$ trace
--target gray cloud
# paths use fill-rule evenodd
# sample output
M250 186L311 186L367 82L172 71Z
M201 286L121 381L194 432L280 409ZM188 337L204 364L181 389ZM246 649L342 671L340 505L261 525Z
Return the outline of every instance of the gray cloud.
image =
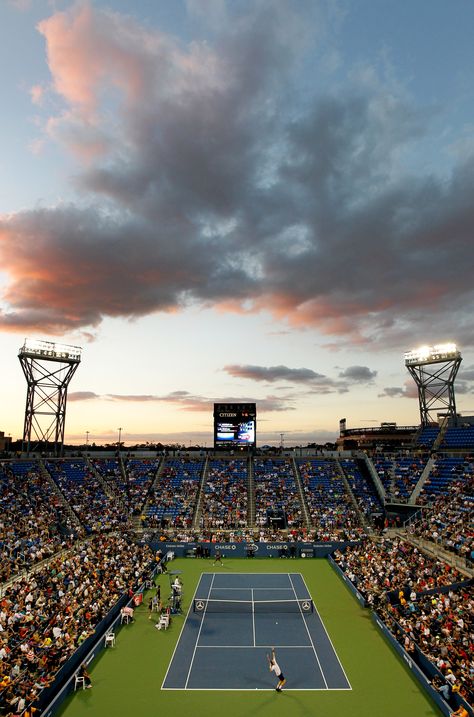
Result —
M474 344L472 268L474 261L474 160L467 156L442 177L422 171L415 175L402 167L420 140L431 140L428 109L415 106L396 85L374 75L371 83L354 72L345 85L312 97L301 93L293 73L309 44L299 45L300 32L317 16L316 33L324 27L322 4L310 19L311 3L258 3L226 21L215 16L212 38L183 47L156 29L142 27L117 13L94 9L81 25L75 8L67 12L68 34L59 40L76 43L63 64L56 61L59 32L50 22L39 25L47 43L52 79L66 109L48 123L50 136L89 159L87 169L78 169L74 182L81 199L75 204L23 211L0 218L0 260L9 279L0 309L0 327L6 330L40 329L53 333L98 326L104 317L137 317L181 308L191 303L245 311L267 311L294 326L313 326L336 341L408 346L430 326L430 343L450 337L455 314L457 337L465 346ZM112 120L103 99L111 88L119 90ZM91 122L86 109L97 104L104 122ZM293 382L306 382L299 369L290 369ZM347 382L362 381L354 376L343 376ZM79 87L70 77L82 77ZM333 390L347 390L343 382Z
M388 397L394 398L395 397L400 397L413 399L414 398L418 399L418 389L414 381L406 381L404 385L400 387L385 387L381 393L379 394L379 398Z
M261 382L267 382L271 383L284 381L298 385L303 384L314 394L347 393L353 384L371 384L378 373L363 366L352 366L339 372L339 381L308 368L292 368L282 365L268 367L252 365L226 365L223 370L233 377L246 379Z
M377 371L364 366L352 366L345 369L339 373L339 377L346 380L351 383L372 383L377 375Z
M464 367L461 363L458 375L458 379L464 382L474 382L474 365Z
M270 367L247 365L226 365L223 370L235 378L245 378L257 381L273 382L278 381L286 381L294 383L301 383L324 382L328 381L326 376L317 373L310 369L304 368L293 369L282 365Z

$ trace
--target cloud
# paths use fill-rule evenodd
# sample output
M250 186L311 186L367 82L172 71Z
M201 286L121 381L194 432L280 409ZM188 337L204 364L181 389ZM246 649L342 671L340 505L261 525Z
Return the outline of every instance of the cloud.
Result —
M215 5L211 31L186 43L128 16L81 2L38 23L45 45L50 72L55 111L45 122L45 137L71 152L78 161L73 183L77 201L0 216L0 260L8 281L0 303L0 329L11 331L39 330L52 334L99 327L104 317L136 318L159 312L175 312L190 304L243 313L266 311L285 326L316 329L335 343L409 346L429 328L429 344L451 336L455 314L457 339L465 346L474 345L472 266L474 259L474 161L472 155L455 158L444 176L407 170L414 148L432 140L429 110L415 105L397 83L364 68L348 75L345 84L331 83L331 91L302 92L295 73L313 46L308 37L322 37L330 24L321 3L270 3L261 1L242 10L239 4ZM357 379L346 375L339 388ZM325 63L317 51L310 61ZM305 382L296 372L291 380ZM305 27L305 43L298 42Z
M261 413L290 411L295 410L294 398L290 396L278 396L270 395L260 398L240 396L207 397L195 395L183 390L179 390L163 395L141 394L97 394L91 391L71 392L68 396L68 400L75 401L87 401L93 399L97 399L109 401L131 403L156 402L172 404L185 411L212 413L214 404L219 402L230 403L257 403L257 412Z
M90 391L77 391L68 393L67 400L70 401L86 401L96 399L100 399L101 397L100 395Z
M323 374L320 374L309 368L292 368L282 365L269 367L252 365L226 365L223 370L233 377L246 379L261 382L267 382L271 383L283 381L295 384L303 384L314 394L347 393L353 384L372 384L378 372L363 366L352 366L339 372L339 380L333 379Z
M33 85L30 89L30 94L31 100L34 104L41 105L45 94L45 88L41 85Z
M461 364L458 375L458 380L461 380L463 382L474 382L474 365L467 366L465 367Z
M327 377L317 373L310 369L304 368L292 369L282 365L279 366L269 367L246 365L226 365L223 370L235 378L244 378L257 381L273 382L278 381L286 381L294 383L311 383L317 381L327 381Z
M339 377L351 383L372 383L377 375L377 371L364 366L352 366L345 369L339 373Z
M303 384L311 394L324 395L332 393L346 393L348 389L347 381L336 381L322 374L318 374L311 369L305 368L294 369L281 365L280 366L268 367L249 365L229 365L224 367L224 371L235 378L241 378L261 382L268 382L270 383L283 381L298 385Z
M399 397L412 399L414 398L418 398L418 390L417 386L414 381L407 381L403 386L399 387L385 387L382 392L377 396L380 398L386 397L395 398Z

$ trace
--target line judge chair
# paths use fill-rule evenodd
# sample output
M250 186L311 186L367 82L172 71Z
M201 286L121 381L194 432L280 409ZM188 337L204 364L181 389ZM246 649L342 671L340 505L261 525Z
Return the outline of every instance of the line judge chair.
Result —
M127 607L123 607L121 610L120 617L121 624L125 623L126 624L130 623L128 622L133 622L133 609Z
M75 681L74 684L74 691L81 688L84 690L86 689L85 676L80 676L77 672L74 676Z
M116 639L114 631L110 631L105 634L104 642L104 646L105 648L110 647L115 647L115 643Z
M170 620L170 615L167 613L165 613L160 616L160 618L158 622L155 626L158 630L163 630L161 629L167 630L169 626Z

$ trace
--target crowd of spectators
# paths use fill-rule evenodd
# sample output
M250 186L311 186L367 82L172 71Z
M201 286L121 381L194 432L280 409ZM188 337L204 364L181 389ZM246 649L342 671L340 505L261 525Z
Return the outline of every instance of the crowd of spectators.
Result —
M386 492L387 500L399 503L404 503L408 501L425 468L429 458L429 454L424 453L417 455L404 452L390 454L379 454L374 457L374 465Z
M69 515L59 496L54 492L50 483L39 471L37 465L30 463L23 466L24 470L17 474L11 464L3 463L0 466L0 547L2 558L0 565L0 583L5 582L22 571L28 570L34 565L48 558L67 545L71 535L77 528L72 526Z
M298 469L303 488L305 498L309 511L311 524L315 527L319 540L338 539L328 536L340 536L349 534L358 537L365 533L359 518L335 461L316 458L298 462Z
M367 535L359 529L353 530L348 529L322 532L302 526L298 528L282 529L266 528L262 527L253 529L233 529L229 530L201 528L197 530L166 529L155 532L149 531L145 533L146 539L158 540L162 542L209 542L213 543L226 542L248 543L261 542L303 542L312 543L359 541Z
M142 509L146 499L155 479L160 463L160 459L146 459L128 458L124 464L124 469L126 477L125 492L128 501L129 509L133 515L140 515Z
M462 558L467 559L470 563L474 562L474 478L471 474L468 478L460 477L450 483L445 494L441 494L423 510L423 515L421 519L412 523L409 531L414 535L432 541Z
M48 471L81 524L88 533L101 532L105 530L114 530L127 524L128 516L123 502L116 500L105 492L105 487L94 469L89 467L82 459L65 459L57 461L46 461L45 466Z
M269 519L269 514L279 515L288 528L300 528L304 523L304 519L302 507L296 484L291 461L287 458L276 459L268 458L255 458L254 462L253 471L255 488L256 524L259 527L267 526Z
M110 493L114 494L118 500L125 504L130 515L140 515L160 465L161 458L137 458L128 456L123 459L119 458L109 459L91 459L92 465L107 486Z
M418 594L414 592L400 594L394 603L382 603L377 607L377 611L387 625L396 636L410 655L417 661L417 654L414 648L416 645L420 650L440 672L438 690L445 684L444 696L448 701L452 694L458 693L472 704L474 699L474 646L473 641L474 619L474 587L465 586L442 593Z
M248 488L247 461L239 459L224 461L215 459L209 462L206 482L204 488L200 525L204 529L220 529L241 528L247 525L247 496Z
M35 701L43 690L51 684L56 674L80 645L93 633L96 626L124 593L133 592L148 576L154 564L154 557L148 546L135 544L129 535L101 534L83 542L64 556L53 559L30 575L20 578L4 589L0 602L0 711L2 715L21 714L21 708Z
M442 561L430 557L408 542L397 538L391 539L383 538L378 542L368 540L346 549L343 554L338 552L335 559L343 564L349 578L370 604L377 595L388 591L409 588L419 592L441 586L451 585L464 579L462 574L455 568Z
M152 529L162 527L190 529L193 521L197 495L201 480L204 464L203 459L176 458L178 459L168 459L162 468L151 490L145 514L141 517L143 527Z
M408 542L397 539L383 539L377 543L371 540L335 553L334 558L347 577L365 599L368 606L374 608L416 662L418 648L440 671L451 684L450 694L454 684L463 697L472 702L473 696L474 659L473 624L472 618L474 603L473 588L459 585L466 582L465 576L456 569L438 559L429 557ZM438 593L435 588L452 587L446 594Z
M374 514L380 514L384 510L374 485L372 481L365 478L361 473L356 461L353 459L346 458L341 460L340 463L352 492L361 511L368 523L372 521Z

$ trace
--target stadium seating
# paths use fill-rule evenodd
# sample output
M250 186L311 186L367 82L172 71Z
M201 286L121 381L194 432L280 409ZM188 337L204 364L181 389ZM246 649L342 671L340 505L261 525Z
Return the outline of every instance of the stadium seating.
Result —
M297 464L306 502L309 510L311 525L315 528L318 539L337 538L339 531L350 530L362 531L359 519L350 497L346 489L336 461L322 458L312 458L305 460L298 460Z
M283 521L280 527L286 526L290 528L301 526L304 521L301 501L298 493L291 461L285 458L255 458L254 465L255 499L256 509L256 523L258 527L270 526L273 520Z
M431 449L436 441L438 437L439 433L439 426L424 426L418 434L416 442L416 446L426 449Z
M200 525L205 529L215 528L224 529L241 528L247 524L247 493L248 481L246 460L238 459L228 461L214 459L209 462L206 482L204 489L204 494Z
M150 494L150 499L145 509L146 519L146 525L150 527L178 527L187 529L191 527L196 505L195 501L202 477L204 464L202 459L191 459L169 458L165 463Z
M126 523L128 518L124 504L105 492L106 487L97 475L90 469L85 461L81 459L63 459L55 461L47 461L45 465L51 476L56 483L77 517L88 533L114 529Z
M370 522L371 516L375 513L379 513L383 511L383 507L378 494L372 482L364 478L361 473L355 460L346 458L340 461L341 466L347 478L349 485L361 511L367 520Z
M443 438L440 449L442 450L457 449L474 450L474 425L465 425L467 426L452 427L448 427Z

